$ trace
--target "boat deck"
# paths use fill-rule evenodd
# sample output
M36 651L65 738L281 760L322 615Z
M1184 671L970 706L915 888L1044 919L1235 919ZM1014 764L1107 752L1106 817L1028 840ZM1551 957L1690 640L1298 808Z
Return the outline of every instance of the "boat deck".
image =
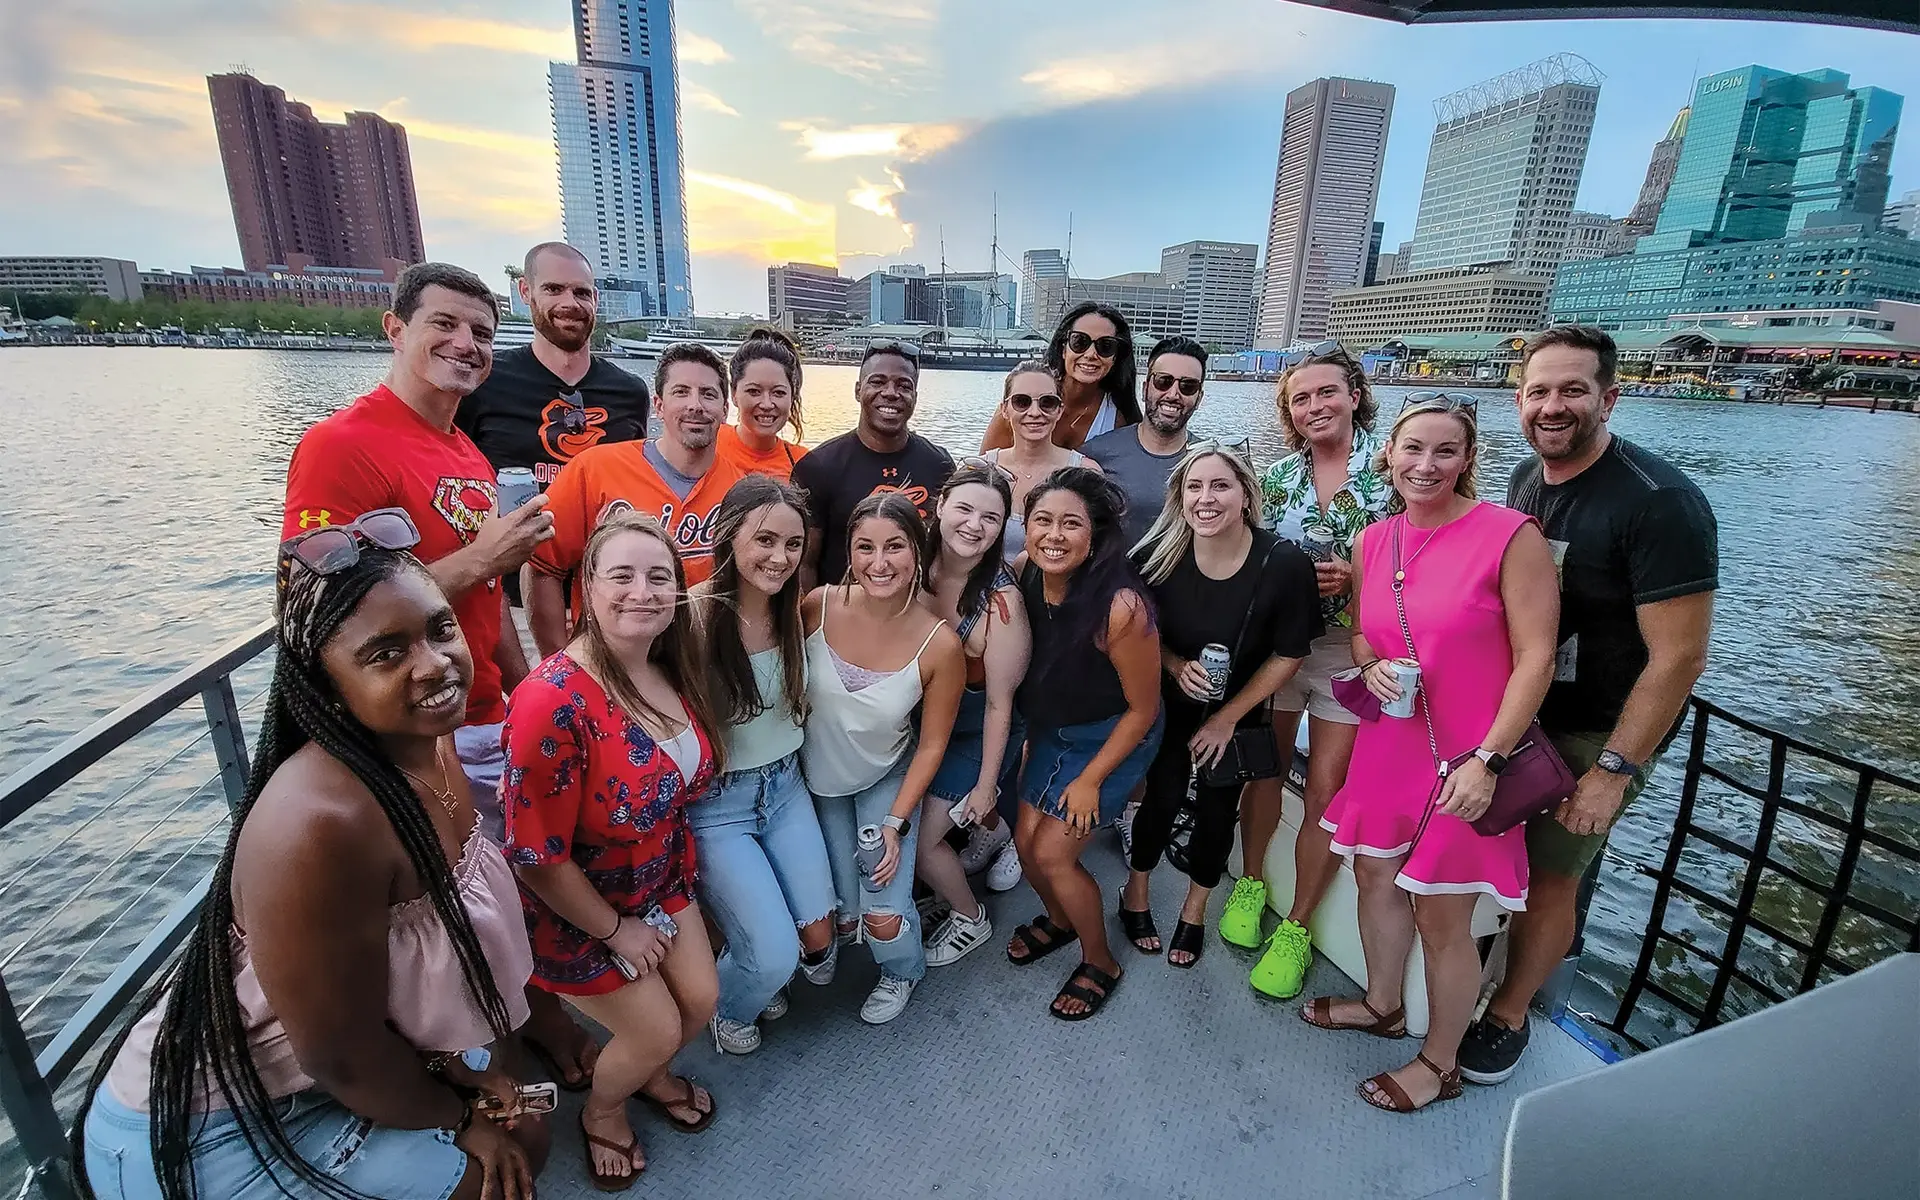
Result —
M850 948L831 987L794 986L789 1015L763 1025L764 1045L750 1057L723 1056L704 1037L681 1054L677 1065L713 1090L721 1115L702 1136L677 1135L637 1104L631 1107L650 1165L631 1193L651 1200L912 1197L1154 1198L1227 1196L1460 1198L1498 1195L1497 1164L1512 1103L1527 1090L1592 1070L1600 1060L1556 1027L1535 1017L1534 1041L1520 1070L1507 1082L1406 1117L1373 1110L1354 1093L1359 1079L1407 1061L1418 1045L1315 1030L1297 1018L1296 1003L1266 1002L1245 984L1251 959L1211 937L1199 965L1185 972L1116 942L1127 975L1102 1014L1078 1025L1052 1019L1046 1007L1077 959L1067 950L1027 969L1010 966L1001 949L1013 927L1041 910L1025 884L989 901L996 939L953 966L931 970L903 1016L884 1028L863 1025L856 1012L877 974L863 947ZM585 1174L575 1098L563 1094L552 1159L538 1182L542 1198L598 1196ZM1125 874L1116 843L1103 833L1086 857L1109 899ZM1155 920L1170 932L1186 880L1165 866L1156 874ZM1342 972L1317 959L1305 995L1352 988Z

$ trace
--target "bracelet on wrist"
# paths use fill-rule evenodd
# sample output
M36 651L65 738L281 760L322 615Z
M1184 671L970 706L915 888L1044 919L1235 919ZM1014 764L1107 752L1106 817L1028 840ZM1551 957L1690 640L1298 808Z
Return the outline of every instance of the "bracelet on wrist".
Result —
M617 935L624 922L625 914L616 912L616 922L613 928L605 935L595 939L603 942L607 942Z

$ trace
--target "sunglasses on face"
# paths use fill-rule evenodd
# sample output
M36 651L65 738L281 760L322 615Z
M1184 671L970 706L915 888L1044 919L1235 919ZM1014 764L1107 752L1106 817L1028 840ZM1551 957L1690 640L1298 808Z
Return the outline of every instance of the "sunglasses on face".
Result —
M1405 413L1409 408L1430 407L1442 412L1463 411L1471 415L1477 415L1478 398L1469 394L1422 390L1408 393L1402 401L1400 412Z
M1115 358L1121 345L1120 339L1112 336L1093 337L1079 330L1073 330L1067 336L1066 345L1076 354L1085 353L1091 348L1097 356L1109 359Z
M1043 413L1052 413L1060 410L1064 401L1058 394L1049 394L1034 396L1020 393L1016 393L1007 397L1007 403L1014 411L1024 413L1037 404Z
M1196 396L1202 391L1203 383L1202 379L1175 376L1168 373L1158 373L1150 376L1150 383L1153 389L1162 393L1171 392L1177 385L1180 395L1190 398Z
M395 507L369 511L346 525L324 527L304 532L282 543L281 556L323 577L351 568L358 562L362 543L391 551L410 550L420 542L420 533L405 509Z

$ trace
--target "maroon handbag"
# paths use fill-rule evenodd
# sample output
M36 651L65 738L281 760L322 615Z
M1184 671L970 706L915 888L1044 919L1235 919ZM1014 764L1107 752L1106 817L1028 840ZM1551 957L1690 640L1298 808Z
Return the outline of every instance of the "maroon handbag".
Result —
M1551 813L1575 791L1577 781L1536 720L1532 722L1510 755L1503 771L1496 777L1494 794L1488 810L1470 824L1476 833L1486 836L1500 835L1537 816ZM1448 774L1476 756L1472 750L1448 761L1440 759L1426 690L1423 686L1417 696L1438 778L1414 840L1418 839L1434 811ZM1400 556L1400 526L1395 526L1393 539L1394 577L1391 587L1402 632L1409 654L1418 661L1406 614L1403 594L1404 576Z

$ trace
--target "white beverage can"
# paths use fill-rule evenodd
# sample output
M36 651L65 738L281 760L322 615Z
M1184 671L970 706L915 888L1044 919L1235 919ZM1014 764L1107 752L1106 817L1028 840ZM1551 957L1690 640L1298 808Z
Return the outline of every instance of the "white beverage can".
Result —
M882 886L873 877L884 855L884 843L879 825L865 825L860 827L857 834L856 860L863 887L868 892L879 892Z
M1224 699L1229 680L1230 666L1230 653L1227 647L1218 643L1210 643L1203 647L1197 660L1206 672L1212 685L1212 699Z
M1381 711L1384 715L1400 718L1409 718L1413 716L1422 672L1416 660L1405 658L1390 660L1389 666L1401 690L1401 697L1391 702L1382 704Z
M1302 536L1299 543L1305 553L1316 562L1329 561L1335 553L1336 543L1334 531L1328 526L1321 524L1305 524L1302 529Z
M539 491L531 469L522 467L506 467L499 471L497 479L497 508L500 515L504 516L531 500Z

